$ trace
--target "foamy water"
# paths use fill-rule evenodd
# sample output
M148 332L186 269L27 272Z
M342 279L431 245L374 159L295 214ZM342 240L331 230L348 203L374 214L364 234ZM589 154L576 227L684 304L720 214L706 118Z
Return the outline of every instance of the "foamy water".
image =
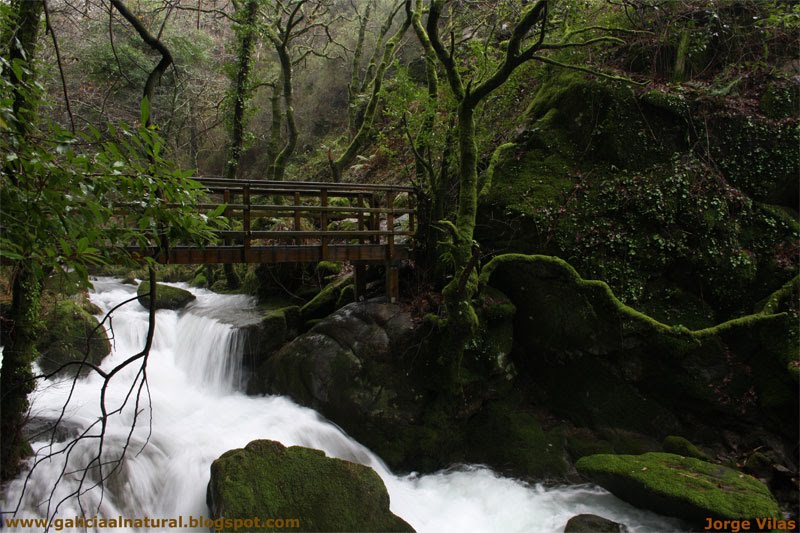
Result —
M469 466L428 475L395 476L378 457L315 412L280 396L250 397L240 392L243 378L241 360L242 340L240 331L218 318L250 311L255 303L246 296L220 295L192 288L198 299L182 311L158 311L155 337L147 371L151 401L148 405L144 390L138 423L122 468L107 482L104 491L90 490L79 498L70 497L59 507L58 516L152 517L209 516L206 497L210 463L229 449L239 448L256 439L274 439L286 445L300 445L324 450L328 455L368 465L377 471L389 490L392 511L421 532L561 532L569 517L583 513L596 514L627 525L631 532L675 531L678 523L628 505L602 489L588 485L547 488L500 476L485 467ZM97 454L97 440L86 440L73 449L66 469L63 454L38 466L28 484L18 517L39 517L54 513L55 504L76 490L79 474L67 474L49 498L60 472L79 472ZM113 317L113 353L101 363L106 371L142 349L147 331L147 311L135 301L116 311ZM65 426L76 431L83 430L98 419L100 378L92 375L77 382L65 418ZM32 396L32 416L50 419L57 417L70 391L71 380L58 383L43 383ZM103 458L109 461L119 456L133 420L133 404L109 421ZM135 288L106 278L96 280L92 301L105 311L135 294ZM108 404L116 408L123 400L138 369L138 364L115 377L108 393ZM3 511L15 508L25 475L6 486L3 495ZM51 449L49 441L32 443L39 454L63 449L64 443L55 443Z

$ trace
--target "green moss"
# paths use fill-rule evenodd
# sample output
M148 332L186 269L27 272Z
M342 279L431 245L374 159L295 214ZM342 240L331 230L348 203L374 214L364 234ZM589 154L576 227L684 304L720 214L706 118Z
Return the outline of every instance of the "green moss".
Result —
M287 448L275 441L257 440L249 443L245 448L228 451L212 463L208 494L208 503L214 517L253 519L299 518L301 531L414 531L409 525L389 511L389 496L381 479L373 470L365 466L334 458L327 458L322 451L295 446Z
M757 312L764 314L773 314L791 310L798 310L798 300L800 300L800 274L786 283L779 289L770 295L761 305L757 306Z
M563 437L560 431L544 431L539 421L530 413L512 408L509 404L493 403L483 409L469 425L467 434L468 444L467 461L489 462L493 467L535 479L560 478L566 473L567 469L563 443Z
M155 309L169 309L173 310L181 308L197 298L190 292L179 288L157 283L156 286L156 296ZM138 300L140 304L149 309L150 301L149 293L150 289L150 283L144 280L139 286L137 290Z
M575 464L578 471L588 479L602 486L629 503L663 514L682 518L697 526L705 524L707 518L732 519L747 519L773 517L781 518L780 510L775 500L765 485L754 478L729 468L695 459L667 453L648 453L639 456L621 455L595 455L582 458Z
M301 317L304 322L322 318L334 312L337 308L337 303L340 299L343 290L354 283L353 276L349 275L331 283L326 286L310 301L303 306L300 311Z
M320 261L316 266L316 270L319 275L323 276L327 276L339 274L342 270L342 264L337 262L325 261Z
M603 453L612 453L614 450L610 442L597 436L591 431L585 428L570 429L564 433L566 438L565 447L574 461L585 456Z
M192 287L204 288L208 286L208 281L204 273L200 273L195 276L191 283Z
M708 460L711 458L696 446L686 439L679 436L669 436L664 439L662 445L663 451L669 453L704 460Z
M86 361L98 365L102 359L111 352L111 347L104 328L98 326L98 320L78 304L70 299L56 303L45 315L44 319L45 325L37 343L37 348L41 355L39 359L39 365L45 373L53 372L66 362L73 361L82 361L86 356ZM73 367L68 370L69 374L74 375L77 367Z
M514 363L544 404L576 424L587 427L607 427L630 430L662 439L671 434L686 434L683 420L689 412L718 424L747 422L787 436L796 434L798 411L796 398L797 376L797 326L789 313L749 315L699 330L668 326L620 302L604 282L582 279L570 265L555 257L508 254L496 257L482 269L480 281L483 286L490 284L509 295L516 308L514 333L518 356Z

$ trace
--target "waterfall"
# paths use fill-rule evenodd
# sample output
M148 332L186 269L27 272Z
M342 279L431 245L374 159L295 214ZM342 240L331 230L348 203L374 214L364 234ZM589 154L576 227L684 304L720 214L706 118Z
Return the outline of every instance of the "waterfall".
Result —
M91 490L81 497L82 510L73 496L59 508L59 517L90 516L145 518L209 515L205 502L210 463L227 450L243 447L252 440L265 438L324 450L328 455L368 465L377 471L389 490L392 510L421 532L465 531L532 532L561 532L567 520L575 514L592 513L626 524L632 532L675 531L677 523L625 504L600 488L586 485L549 488L505 478L482 466L466 466L429 475L394 476L378 457L315 412L280 396L252 397L242 394L242 340L240 331L220 318L253 312L254 302L246 296L220 295L192 288L198 299L181 311L160 310L147 370L151 403L143 403L124 463L106 484L105 491ZM46 502L55 481L66 467L67 474L51 500L54 504L75 491L82 467L96 454L97 440L87 440L75 447L65 468L63 454L38 465L27 486L18 517L46 517ZM141 349L147 332L147 311L136 301L115 311L109 332L114 350L102 363L102 369L110 369ZM94 374L77 381L63 424L68 433L76 434L97 420L100 378ZM71 390L72 380L42 383L31 396L32 417L55 420ZM91 298L104 312L135 293L135 288L107 278L95 280ZM119 416L113 416L108 426L104 459L118 456L129 433L134 411L130 403ZM124 400L137 369L131 368L115 377L108 392L109 404L116 407ZM25 474L3 488L2 511L12 511L22 490ZM64 443L50 444L45 435L31 445L39 455L62 448Z

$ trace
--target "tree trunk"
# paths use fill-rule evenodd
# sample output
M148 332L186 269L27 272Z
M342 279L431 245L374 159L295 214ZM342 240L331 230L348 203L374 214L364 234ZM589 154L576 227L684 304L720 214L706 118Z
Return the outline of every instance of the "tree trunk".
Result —
M39 316L40 281L36 275L36 266L21 260L15 267L12 282L12 303L2 336L4 344L2 368L0 374L0 479L11 479L18 473L20 460L29 453L29 448L22 434L22 428L26 419L28 406L27 396L33 389L31 365L37 354L35 346ZM11 43L8 55L10 62L21 61L27 64L19 78L13 69L8 71L9 80L13 88L13 109L15 121L11 126L20 144L24 144L36 120L37 112L36 92L31 89L34 74L32 61L44 6L43 0L15 0L10 7L14 18L7 42ZM19 186L14 169L7 169L13 186Z

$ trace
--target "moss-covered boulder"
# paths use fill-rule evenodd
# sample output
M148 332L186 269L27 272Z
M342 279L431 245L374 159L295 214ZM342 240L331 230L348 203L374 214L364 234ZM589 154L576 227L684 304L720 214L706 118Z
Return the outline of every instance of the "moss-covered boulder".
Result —
M156 294L155 309L165 309L176 310L182 308L190 302L196 299L195 295L188 291L177 287L156 283ZM148 281L143 281L139 286L137 290L138 300L140 304L146 308L150 307L150 296L149 298L150 284Z
M531 413L504 403L495 402L487 405L469 421L466 438L468 449L466 457L467 461L491 464L494 468L528 479L563 479L569 468L564 449L562 432L558 429L544 430L539 420Z
M239 519L299 519L301 531L414 531L405 521L391 513L389 497L383 482L375 471L365 466L334 458L329 458L321 451L295 446L287 448L277 442L266 440L257 440L249 443L245 448L228 451L212 463L206 501L214 518Z
M800 130L797 117L773 120L734 106L726 106L699 90L643 90L596 79L562 69L545 75L511 142L499 146L490 159L485 175L475 236L485 250L556 255L567 259L586 276L606 280L621 300L646 310L665 323L698 329L750 312L753 304L767 296L796 274L797 261L786 256L800 237L796 228L800 156ZM777 215L771 203L794 210L789 218Z
M280 347L297 336L300 330L300 306L288 306L282 308L274 309L267 312L256 321L245 325L241 328L244 332L243 363L249 370L254 371L261 367Z
M93 364L99 364L102 359L111 352L111 347L104 328L100 327L97 319L85 309L86 305L72 300L65 300L55 304L46 313L44 317L45 326L37 343L37 348L40 354L39 365L45 373L53 372L66 363L72 361L86 361ZM77 370L77 366L72 366L66 371L73 375Z
M599 516L590 514L582 514L573 517L568 521L564 529L564 533L621 533L628 530L620 524Z
M312 299L303 306L300 311L301 318L304 322L325 317L334 312L337 308L337 302L343 301L340 298L345 290L355 282L352 276L345 276L327 285Z
M665 325L621 303L604 282L584 280L566 262L549 256L500 255L483 268L482 281L509 295L517 309L514 320L515 342L518 348L514 363L540 402L581 427L598 428L611 427L635 431L661 439L671 434L712 438L722 429L739 428L744 438L755 438L755 428L765 429L786 439L795 438L798 430L798 409L796 389L797 343L794 318L786 313L752 315L697 331ZM697 419L717 431L698 432Z
M648 509L658 513L687 520L697 527L704 526L708 518L729 519L781 518L781 514L777 503L765 485L751 476L729 468L695 459L666 453L649 453L637 456L601 454L582 458L575 464L578 471L589 480L605 488L620 498L636 506Z

